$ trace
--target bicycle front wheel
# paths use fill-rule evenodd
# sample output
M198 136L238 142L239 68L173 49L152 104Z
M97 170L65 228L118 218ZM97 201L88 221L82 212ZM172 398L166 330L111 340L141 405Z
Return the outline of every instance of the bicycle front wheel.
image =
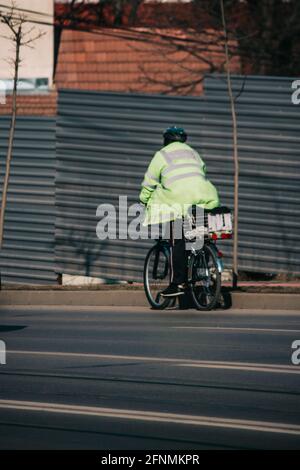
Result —
M156 309L165 309L170 303L170 299L165 298L160 295L161 291L165 289L168 285L170 280L170 258L168 248L158 244L152 247L146 256L144 268L144 289L148 300L151 306Z
M213 250L209 245L204 245L203 249L192 258L190 267L191 273L191 292L194 303L197 309L205 311L213 309L216 305L219 299L221 290L221 274L219 271L215 252Z

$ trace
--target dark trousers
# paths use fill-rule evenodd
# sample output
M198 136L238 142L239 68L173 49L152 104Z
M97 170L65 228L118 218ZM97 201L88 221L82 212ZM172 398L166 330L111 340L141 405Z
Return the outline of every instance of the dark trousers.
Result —
M182 234L182 238L176 238L174 232L174 222L170 222L170 233L171 255L171 265L172 271L171 282L175 284L181 284L187 282L187 264L188 254L186 250L185 240L183 234L183 224L181 230Z

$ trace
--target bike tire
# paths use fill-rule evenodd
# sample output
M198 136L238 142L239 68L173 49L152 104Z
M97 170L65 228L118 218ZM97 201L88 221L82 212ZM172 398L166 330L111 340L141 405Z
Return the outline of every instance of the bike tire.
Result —
M149 278L151 266L150 265L152 256L155 255L167 257L166 251L162 247L157 244L152 247L149 251L146 257L144 265L143 278L144 288L147 299L152 308L157 309L163 309L170 305L171 299L164 298L161 296L153 296L156 295L152 293L150 286ZM167 279L170 271L170 267L168 267L168 271L166 274L166 279ZM167 258L164 261L169 263L169 259L168 261Z
M201 286L195 285L195 276L193 280L193 276L197 268L201 268L201 266L197 265L199 262L203 264L203 254L197 254L193 256L190 267L191 271L191 275L192 281L190 285L192 297L195 306L198 310L203 311L208 311L213 309L217 304L219 300L221 291L221 273L219 272L216 254L212 248L208 244L203 246L203 249L206 262L208 264L208 259L210 259L214 270L214 289L209 302L207 301L208 295L208 288L204 285L201 290ZM202 260L201 262L199 256L202 256ZM202 270L204 268L202 265Z

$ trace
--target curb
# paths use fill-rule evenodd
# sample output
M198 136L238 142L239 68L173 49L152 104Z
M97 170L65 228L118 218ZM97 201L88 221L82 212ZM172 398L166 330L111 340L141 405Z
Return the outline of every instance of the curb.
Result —
M57 306L61 305L68 306L105 306L128 307L145 307L149 306L143 291L136 290L132 291L125 290L111 291L30 291L7 290L0 292L0 306L19 305L30 305ZM300 293L258 293L236 292L231 294L232 303L231 308L238 309L251 309L300 310Z

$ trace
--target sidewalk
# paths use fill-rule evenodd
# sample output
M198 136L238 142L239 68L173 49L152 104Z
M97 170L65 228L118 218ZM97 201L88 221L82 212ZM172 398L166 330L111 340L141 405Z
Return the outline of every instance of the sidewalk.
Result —
M102 284L104 285L94 285L89 287L83 286L10 286L0 291L0 306L19 305L44 305L99 306L148 307L142 284L130 284L126 285L122 284L112 285ZM230 283L223 283L223 291L227 300L227 305L235 309L254 309L299 310L300 314L300 283L248 282L239 282L239 290L231 292Z

